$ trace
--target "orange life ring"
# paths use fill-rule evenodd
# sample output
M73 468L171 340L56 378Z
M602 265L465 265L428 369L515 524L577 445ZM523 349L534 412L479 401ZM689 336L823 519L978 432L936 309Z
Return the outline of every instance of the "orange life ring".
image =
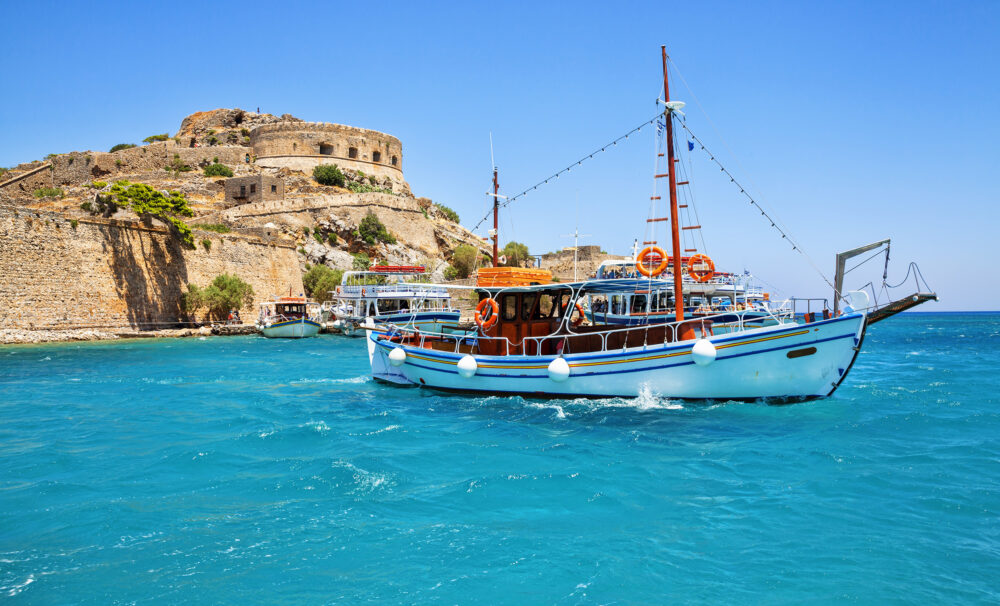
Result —
M655 246L650 246L642 250L635 260L636 269L643 275L649 277L653 277L662 273L668 267L668 257L661 247ZM651 258L654 254L659 256L660 260L659 266L652 269L647 268L647 258Z
M366 296L366 289L364 288L363 287L361 292L362 296Z
M499 305L493 298L485 298L477 305L474 318L477 325L484 331L490 328L498 322L499 316ZM488 317L484 316L484 312L487 306L491 308L491 312Z
M689 276L697 282L701 283L708 282L714 276L715 270L714 262L706 255L698 253L689 258L687 266Z
M573 328L580 326L585 318L585 312L582 306L579 301L575 303L575 308L578 313L577 319L571 321L570 323ZM565 311L566 307L566 303L561 307Z

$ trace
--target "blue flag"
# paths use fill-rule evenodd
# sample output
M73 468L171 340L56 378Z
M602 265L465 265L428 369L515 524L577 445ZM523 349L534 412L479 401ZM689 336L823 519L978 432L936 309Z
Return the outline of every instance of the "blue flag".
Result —
M688 141L688 147L689 151L692 151L694 148L694 144L692 141Z

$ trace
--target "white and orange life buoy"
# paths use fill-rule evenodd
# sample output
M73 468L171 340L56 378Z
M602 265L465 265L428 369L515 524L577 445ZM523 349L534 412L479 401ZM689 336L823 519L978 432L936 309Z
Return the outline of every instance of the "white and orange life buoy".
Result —
M583 308L579 301L575 303L575 309L578 315L570 323L573 328L579 327L582 323L585 318L585 313ZM562 307L563 311L567 310L566 309L566 303Z
M635 265L638 272L647 277L653 277L662 273L668 267L668 257L661 247L655 246L649 246L642 250L635 260ZM656 262L657 257L659 260L659 265L651 268L652 264Z
M499 318L499 305L493 298L487 298L480 301L476 308L474 318L477 325L483 330L487 330L497 323ZM489 314L484 313L488 306L491 310Z
M706 255L698 253L690 257L687 264L688 274L691 278L697 282L702 283L708 282L714 276L715 270L714 262Z

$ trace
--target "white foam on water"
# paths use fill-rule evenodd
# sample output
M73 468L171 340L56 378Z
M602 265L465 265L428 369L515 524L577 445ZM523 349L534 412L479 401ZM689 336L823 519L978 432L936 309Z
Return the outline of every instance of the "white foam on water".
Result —
M389 426L364 434L369 436L396 430L401 428L401 425L394 424Z
M551 409L556 411L557 418L561 419L565 419L566 415L564 409L560 406L555 404L545 403L540 403L526 402L530 407L538 409Z
M7 594L10 597L16 596L23 591L36 580L33 574L29 574L26 580L22 583L11 586Z
M311 429L319 433L324 433L330 430L329 426L323 421L311 421L303 425L300 425L299 427Z

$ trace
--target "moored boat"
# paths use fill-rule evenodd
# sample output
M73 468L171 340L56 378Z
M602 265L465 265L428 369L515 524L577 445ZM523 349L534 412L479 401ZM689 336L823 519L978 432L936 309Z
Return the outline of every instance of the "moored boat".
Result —
M264 336L270 338L303 338L316 336L321 329L319 304L304 297L286 296L261 303L257 326Z

